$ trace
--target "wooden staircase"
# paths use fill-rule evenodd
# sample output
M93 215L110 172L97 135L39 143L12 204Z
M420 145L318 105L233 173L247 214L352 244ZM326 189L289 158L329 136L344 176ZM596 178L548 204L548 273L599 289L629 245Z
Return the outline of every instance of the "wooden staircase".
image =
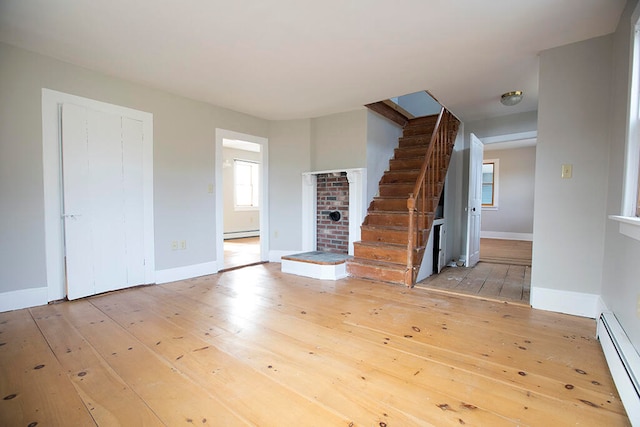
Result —
M459 124L459 120L443 107L440 114L407 120L393 158L379 183L379 195L373 199L368 209L368 213L361 227L361 241L354 243L354 257L347 262L347 271L350 276L413 286L422 260L437 206L443 187Z

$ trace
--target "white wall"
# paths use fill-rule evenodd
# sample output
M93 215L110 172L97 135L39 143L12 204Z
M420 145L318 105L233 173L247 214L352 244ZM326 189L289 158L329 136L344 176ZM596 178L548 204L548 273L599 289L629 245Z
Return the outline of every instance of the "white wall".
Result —
M267 137L270 128L267 121L208 104L191 100L130 82L124 81L0 43L0 93L3 101L0 107L0 215L0 254L0 293L46 287L42 149L42 87L152 113L154 117L154 179L155 263L158 270L208 263L216 259L215 240L215 198L207 189L214 181L215 127ZM175 240L187 240L187 250L172 251L170 243Z
M234 190L235 186L234 171L234 160L245 160L260 163L261 153L244 150L235 149L223 147L223 165L230 165L227 167L223 166L223 186L224 222L223 226L225 235L225 238L232 237L234 233L255 231L260 229L259 216L260 210L236 210L234 203Z
M394 150L398 145L398 140L402 134L402 128L396 124L374 112L368 110L366 118L366 156L367 178L367 199L369 203L378 192L379 182L385 172L389 167L389 160L394 156Z
M602 298L607 307L613 311L636 349L640 354L640 320L636 312L636 306L640 291L640 242L619 233L619 223L605 219L604 252L604 260L602 282ZM608 187L606 205L606 214L619 215L622 202L622 183L626 140L625 133L628 110L630 38L630 16L638 1L629 1L613 39L613 76L611 114L611 145L608 152Z
M278 256L285 253L289 254L302 249L302 174L311 170L311 119L306 119L287 121L276 121L270 122L269 131L269 169L270 173L269 182L270 203L269 207L270 215L270 260L279 260Z
M483 208L481 220L481 232L492 232L499 236L505 233L506 238L510 234L533 234L534 189L535 167L535 146L502 150L488 150L485 144L484 159L499 159L498 174L498 208L494 210Z
M311 153L312 171L332 170L367 167L367 108L311 119Z
M536 153L536 166L532 276L532 304L537 307L536 288L575 292L598 296L601 291L606 206L607 165L609 142L609 120L612 36L605 36L541 52L540 59L538 137ZM573 179L561 179L561 167L563 163L573 164Z

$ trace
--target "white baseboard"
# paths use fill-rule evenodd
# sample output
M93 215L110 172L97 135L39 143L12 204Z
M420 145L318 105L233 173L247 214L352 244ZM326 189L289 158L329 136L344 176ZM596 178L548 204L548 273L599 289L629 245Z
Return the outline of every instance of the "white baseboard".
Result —
M592 318L596 319L602 310L603 304L599 295L537 287L531 286L531 292L530 303L533 308L550 311Z
M252 230L248 231L244 231L234 232L224 233L222 238L226 240L229 239L243 238L250 237L260 237L260 230Z
M481 231L480 236L482 238L494 239L513 240L533 241L533 233L516 233L508 232L486 231Z
M18 290L0 293L0 312L3 312L48 304L48 287L41 287L39 288L31 288L22 290Z
M156 278L156 283L161 284L176 281L218 273L218 265L217 261L210 262L162 270L156 270L155 274Z

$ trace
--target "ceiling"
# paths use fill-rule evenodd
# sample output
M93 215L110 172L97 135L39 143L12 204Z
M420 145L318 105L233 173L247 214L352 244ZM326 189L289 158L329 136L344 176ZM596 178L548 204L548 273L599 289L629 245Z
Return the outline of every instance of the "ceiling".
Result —
M316 0L120 0L98 1L76 0L0 0L0 41L124 79L270 120L309 118L360 108L365 104L426 89L463 120L468 121L537 109L538 55L543 50L613 32L624 7L625 0ZM500 94L512 90L523 90L526 98L514 108L499 104Z

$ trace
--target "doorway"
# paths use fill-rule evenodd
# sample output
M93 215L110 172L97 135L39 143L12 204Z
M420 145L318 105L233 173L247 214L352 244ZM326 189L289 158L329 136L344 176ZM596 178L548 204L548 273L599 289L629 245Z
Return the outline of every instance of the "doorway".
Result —
M268 261L268 222L267 217L268 195L268 139L221 129L216 129L216 242L218 270L227 270Z

